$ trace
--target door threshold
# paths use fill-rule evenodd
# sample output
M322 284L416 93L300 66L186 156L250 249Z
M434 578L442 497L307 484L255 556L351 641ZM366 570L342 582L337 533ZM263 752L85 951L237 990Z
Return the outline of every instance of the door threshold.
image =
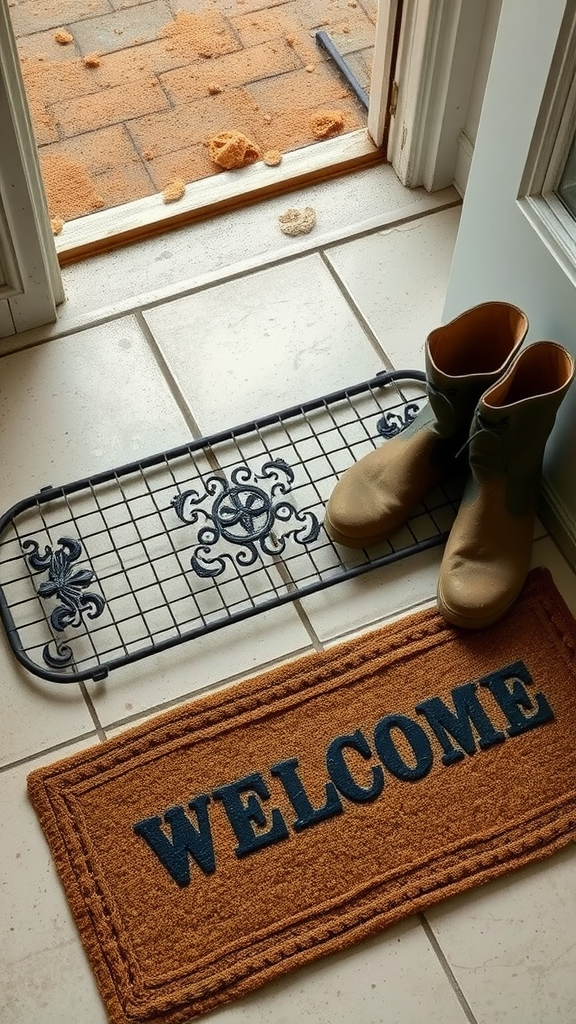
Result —
M175 203L165 204L160 193L67 222L61 235L55 237L59 263L63 266L112 249L284 192L288 192L317 180L326 179L385 160L383 150L375 146L365 128L341 136L287 153L277 167L268 167L262 161L242 169L221 172L187 185L183 197Z

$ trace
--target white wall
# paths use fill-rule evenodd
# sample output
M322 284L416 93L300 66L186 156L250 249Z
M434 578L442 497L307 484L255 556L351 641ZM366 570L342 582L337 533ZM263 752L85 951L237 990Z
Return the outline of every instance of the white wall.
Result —
M503 299L519 305L527 312L531 324L528 340L541 338L556 339L576 355L576 289L519 208L516 200L566 4L564 0L503 0L501 15L465 198L443 316L444 322L473 304L491 299ZM552 516L555 532L572 560L576 560L576 385L563 404L546 455L545 470L548 517Z

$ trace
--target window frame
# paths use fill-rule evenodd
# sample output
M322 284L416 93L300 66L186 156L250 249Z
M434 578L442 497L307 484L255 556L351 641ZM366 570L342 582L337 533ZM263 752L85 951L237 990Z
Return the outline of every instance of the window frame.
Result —
M517 199L518 207L572 282L576 285L576 219L556 194L576 133L576 5L570 3L566 9L526 164Z

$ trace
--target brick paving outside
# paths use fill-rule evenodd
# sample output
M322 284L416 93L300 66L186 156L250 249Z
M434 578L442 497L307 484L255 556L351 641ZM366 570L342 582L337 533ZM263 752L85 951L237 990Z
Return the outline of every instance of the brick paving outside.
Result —
M262 149L292 150L315 141L310 132L310 115L322 109L339 109L345 116L344 131L366 124L366 114L326 54L314 41L314 30L325 27L363 87L369 89L377 0L74 0L8 0L37 138L51 215L66 220L160 191L176 176L190 182L216 172L205 144L211 135L233 128L249 136ZM183 42L178 27L182 11L189 29L190 17L204 19L202 39L189 34ZM73 37L67 45L59 45L54 35L64 29ZM84 59L97 54L96 67L85 67ZM295 118L295 108L304 116Z

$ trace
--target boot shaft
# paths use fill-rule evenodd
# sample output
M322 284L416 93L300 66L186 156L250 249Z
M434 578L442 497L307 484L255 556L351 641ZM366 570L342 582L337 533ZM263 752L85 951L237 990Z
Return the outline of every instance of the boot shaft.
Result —
M506 508L512 515L520 516L534 503L541 474L546 443L554 425L557 412L575 375L574 361L565 348L553 342L541 341L531 345L518 356L501 379L484 393L478 402L471 430L469 444L469 460L473 478L478 483L490 478L501 477L506 478Z
M465 312L447 324L431 332L426 341L426 369L430 410L438 435L443 438L455 437L457 447L466 440L474 409L483 392L502 376L516 353L528 330L528 319L521 310L505 302L487 302Z

